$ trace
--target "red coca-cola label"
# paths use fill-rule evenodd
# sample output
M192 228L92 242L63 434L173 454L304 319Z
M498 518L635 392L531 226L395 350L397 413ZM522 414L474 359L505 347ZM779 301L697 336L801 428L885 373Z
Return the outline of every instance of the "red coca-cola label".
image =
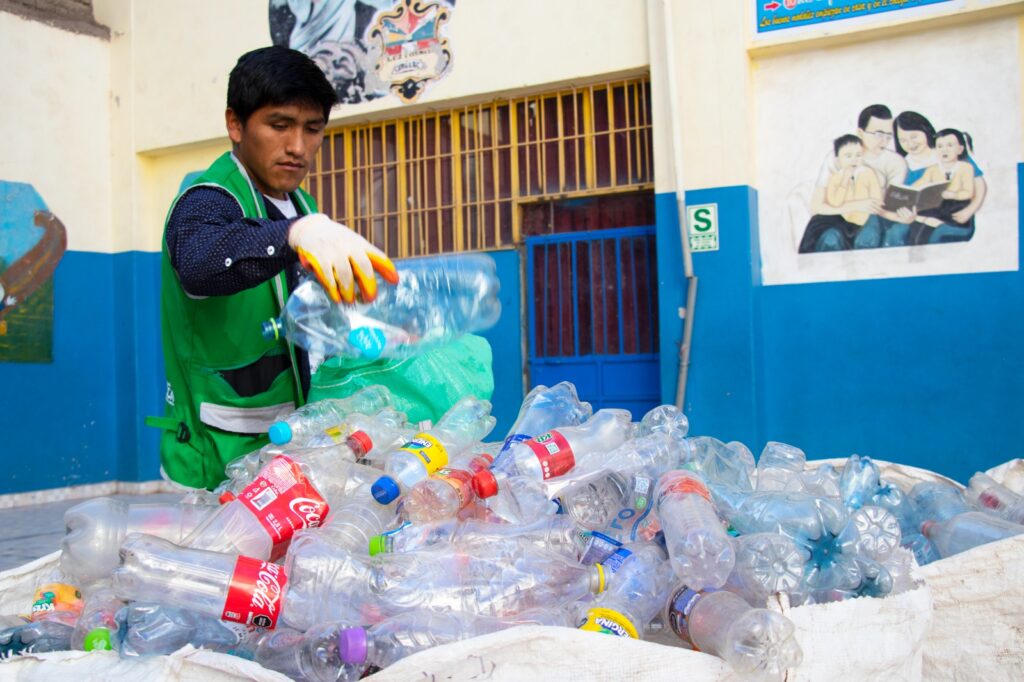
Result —
M557 431L551 431L525 443L533 451L540 463L544 480L563 475L571 470L575 465L575 459L571 447L563 435Z
M221 619L269 629L275 628L281 611L282 597L288 579L283 568L276 564L239 555L230 582Z
M287 456L280 455L273 458L260 472L256 479L244 489L238 498L261 523L276 547L288 542L297 530L319 526L329 511L329 506L316 489L302 473L297 463Z

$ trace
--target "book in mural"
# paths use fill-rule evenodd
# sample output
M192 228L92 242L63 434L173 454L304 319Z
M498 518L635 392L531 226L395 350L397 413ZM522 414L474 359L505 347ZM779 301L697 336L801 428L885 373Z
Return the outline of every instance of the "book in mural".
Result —
M334 86L341 104L353 104L393 95L405 103L415 102L431 83L445 76L451 69L452 57L446 32L456 0L269 0L270 31L273 44L303 51L319 65Z
M52 362L53 305L54 293L52 277L67 247L66 231L60 220L48 210L47 206L30 184L0 181L0 362Z

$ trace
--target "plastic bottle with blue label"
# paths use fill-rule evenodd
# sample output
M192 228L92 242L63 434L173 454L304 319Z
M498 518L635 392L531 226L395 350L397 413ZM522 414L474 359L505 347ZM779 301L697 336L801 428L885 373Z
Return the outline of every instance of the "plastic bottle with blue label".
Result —
M978 472L972 476L967 487L964 492L965 498L980 510L999 516L1005 519L1018 524L1024 523L1024 498L997 482L986 474Z
M448 465L451 459L482 439L493 428L496 421L490 414L491 406L489 401L466 397L454 405L431 430L419 434L388 457L385 468L386 475L377 479L372 486L373 497L381 504L390 504L415 484Z
M272 444L282 445L295 441L302 443L309 439L322 434L328 429L338 424L344 423L350 413L375 414L392 404L392 398L387 387L376 385L360 389L346 398L328 399L308 403L289 414L283 419L272 424L267 433Z
M312 279L303 282L290 294L280 318L263 323L263 336L269 339L285 336L292 342L318 356L340 355L368 360L408 357L446 344L466 333L486 330L496 323L501 314L500 285L493 258L483 254L408 259L398 264L399 285L381 286L375 300L368 304L339 305L333 302L321 286Z
M673 590L666 607L664 618L671 628L684 642L698 650L721 658L746 679L766 679L781 680L788 669L798 666L803 658L802 650L795 638L795 627L787 617L768 609L751 607L743 598L729 591L712 589L696 590L680 584Z
M561 382L551 387L541 385L534 387L525 397L516 420L506 436L501 448L495 456L495 464L501 467L513 445L528 440L553 429L582 424L593 415L591 404L579 400L575 386L569 382Z
M674 576L664 551L658 544L646 542L628 544L618 551L621 559L614 572L609 576L607 589L593 601L583 616L580 629L636 639L642 639L646 627L661 611L669 594Z
M679 578L695 588L720 587L725 583L735 564L735 554L727 532L712 503L710 494L701 476L691 471L673 470L661 476L655 494L655 509L661 524L673 569Z
M576 469L582 474L601 470L604 460L604 455L624 442L632 430L630 413L626 410L612 409L603 409L594 414L587 422L579 426L571 426L549 431L534 438L514 445L503 460L496 460L490 469L475 473L472 484L477 496L484 499L497 495L502 481L514 477L523 477L539 482L562 476Z
M602 533L622 542L631 542L652 539L661 527L653 510L654 490L659 476L653 476L644 470L627 477L617 472L609 472L600 478L575 484L560 496L563 512L584 528Z

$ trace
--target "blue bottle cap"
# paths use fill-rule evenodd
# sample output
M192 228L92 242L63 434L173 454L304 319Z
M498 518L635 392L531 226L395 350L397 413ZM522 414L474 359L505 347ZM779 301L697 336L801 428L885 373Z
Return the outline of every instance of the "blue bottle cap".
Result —
M360 327L351 330L349 334L349 343L360 353L363 358L370 360L375 360L380 358L386 344L386 337L382 329L364 327Z
M279 421L272 424L268 431L269 438L274 445L284 445L291 441L293 434L290 426L287 422Z
M374 499L382 505L386 505L398 498L401 492L397 482L389 476L382 476L373 483L371 487L371 492Z

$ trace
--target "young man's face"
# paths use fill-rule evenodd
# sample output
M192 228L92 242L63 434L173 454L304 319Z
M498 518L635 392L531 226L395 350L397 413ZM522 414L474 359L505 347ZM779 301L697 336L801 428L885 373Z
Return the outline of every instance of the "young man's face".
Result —
M858 130L858 135L861 139L864 145L864 150L868 155L873 155L888 147L889 143L893 136L893 123L892 119L883 119L875 117L870 117L865 127Z
M257 188L266 195L281 199L298 187L304 179L323 140L325 121L322 109L308 104L265 105L254 112L244 124L230 108L226 113L227 129L236 154L247 170Z

